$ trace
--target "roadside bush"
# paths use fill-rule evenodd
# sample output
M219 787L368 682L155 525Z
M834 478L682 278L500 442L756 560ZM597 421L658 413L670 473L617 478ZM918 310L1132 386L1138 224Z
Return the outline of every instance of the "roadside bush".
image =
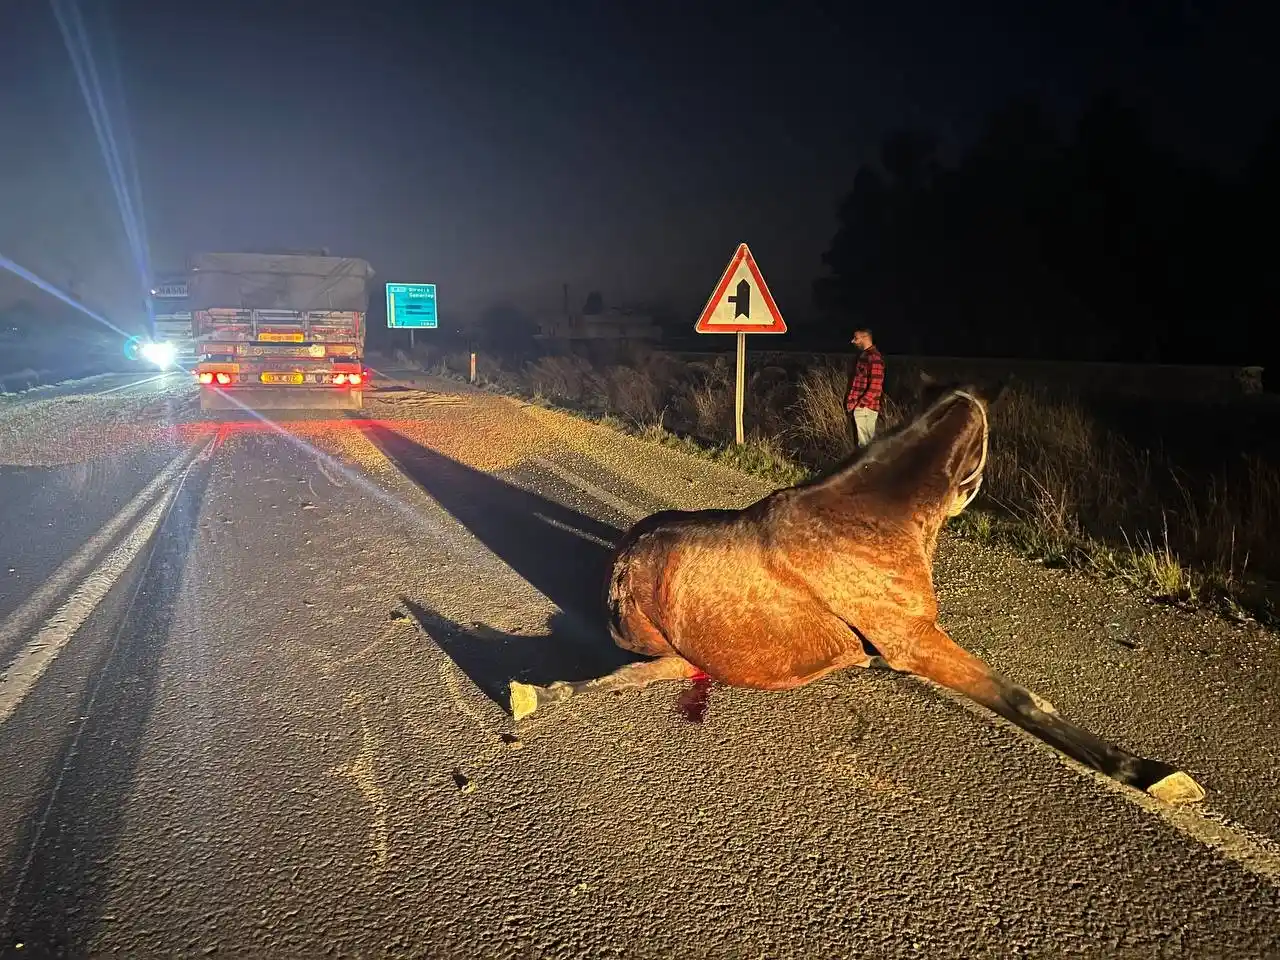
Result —
M601 379L607 410L638 426L645 426L660 422L664 405L664 396L662 385L646 370L622 366L615 366L607 369Z
M582 404L591 399L600 399L592 394L596 390L595 375L589 363L581 358L570 356L551 356L541 358L525 366L525 379L529 387L534 393L550 399L572 405Z
M1213 469L1188 472L1159 449L1143 449L1090 415L1082 404L1023 386L1013 386L991 408L992 445L981 501L1016 532L1005 537L1047 562L1071 562L1124 576L1158 596L1191 595L1199 591L1235 595L1247 570L1280 575L1280 468L1257 457L1238 458ZM843 406L846 371L830 364L793 369L770 365L751 371L747 411L748 445L734 446L734 370L732 357L687 362L653 351L636 351L622 364L597 369L580 357L546 357L526 365L515 389L596 415L609 415L661 442L680 445L784 483L829 466L854 452ZM891 429L915 408L917 382L910 371L898 370L882 405L879 430ZM997 536L991 518L969 512L958 526L985 541Z

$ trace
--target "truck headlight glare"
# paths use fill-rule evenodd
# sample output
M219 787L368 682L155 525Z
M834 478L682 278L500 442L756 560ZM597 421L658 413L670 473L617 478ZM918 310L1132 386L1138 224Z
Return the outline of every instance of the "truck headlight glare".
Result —
M173 365L176 357L176 350L173 344L166 342L150 342L143 345L140 350L143 359L163 369Z

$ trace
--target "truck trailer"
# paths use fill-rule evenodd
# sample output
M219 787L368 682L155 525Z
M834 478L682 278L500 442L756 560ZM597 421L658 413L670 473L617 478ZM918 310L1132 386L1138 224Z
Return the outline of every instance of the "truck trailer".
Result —
M187 283L198 359L194 369L203 410L254 409L361 409L369 375L364 363L368 292L374 271L363 259L303 254L207 253L192 257Z

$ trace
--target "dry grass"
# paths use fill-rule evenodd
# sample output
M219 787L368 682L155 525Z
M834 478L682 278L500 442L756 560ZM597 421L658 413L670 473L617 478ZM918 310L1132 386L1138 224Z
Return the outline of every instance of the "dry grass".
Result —
M1251 574L1280 576L1280 468L1256 458L1242 458L1210 472L1187 473L1160 451L1141 449L1091 417L1081 405L1027 389L1011 389L991 408L991 456L979 505L952 521L954 530L973 539L1008 543L1048 564L1071 566L1126 580L1155 597L1218 602L1272 615ZM728 463L780 483L792 483L847 456L854 449L842 403L846 371L821 365L792 375L775 366L752 371L746 420L749 442L741 448L734 444L732 360L683 362L659 353L637 353L625 364L596 368L580 357L544 357L514 374L491 369L482 380L500 389L542 399L688 451ZM900 391L885 398L879 428L887 430L906 415L917 399ZM465 372L465 355L461 363L435 358L441 373Z
M430 344L416 346L412 353L402 349L395 349L390 356L396 368L403 370L417 370L452 379L468 379L470 374L470 353L462 350L445 350ZM493 356L480 353L477 357L477 382L481 385L491 385L502 384L508 387L515 387L515 382L505 374L499 362Z
M1280 527L1280 468L1252 456L1192 475L1159 450L1139 450L1124 437L1092 420L1080 406L1024 391L1014 391L1001 398L992 411L992 450L984 486L985 500L997 513L976 530L972 519L964 518L956 526L967 534L1010 541L1046 563L1079 567L1122 578L1157 598L1242 605L1273 619L1264 578L1280 575L1280 549L1275 536Z
M992 459L987 475L988 497L1010 514L1063 537L1123 541L1129 548L1169 559L1175 557L1232 581L1250 566L1277 573L1280 556L1274 537L1280 504L1280 469L1253 458L1193 477L1161 453L1136 449L1126 439L1090 420L1080 407L1017 391L1001 399L992 411Z

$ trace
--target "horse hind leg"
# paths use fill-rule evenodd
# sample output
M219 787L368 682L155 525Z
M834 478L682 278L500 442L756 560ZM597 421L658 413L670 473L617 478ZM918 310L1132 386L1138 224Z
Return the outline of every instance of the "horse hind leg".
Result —
M1122 783L1145 792L1171 805L1194 803L1204 799L1205 791L1189 775L1162 761L1143 758L1102 739L1082 727L1060 716L1050 703L995 673L981 660L968 653L932 623L916 625L910 641L887 658L892 666L922 676L960 693L985 706L1074 759Z
M684 658L677 656L666 656L659 659L629 664L603 677L579 682L556 682L546 686L540 686L513 681L509 685L510 708L514 720L519 720L534 713L541 708L555 704L581 694L617 693L633 689L641 689L657 681L691 679L702 676L702 671Z
M664 657L677 655L677 651L634 601L629 597L618 599L610 598L609 617L609 633L614 644L620 648L642 656L653 657Z

